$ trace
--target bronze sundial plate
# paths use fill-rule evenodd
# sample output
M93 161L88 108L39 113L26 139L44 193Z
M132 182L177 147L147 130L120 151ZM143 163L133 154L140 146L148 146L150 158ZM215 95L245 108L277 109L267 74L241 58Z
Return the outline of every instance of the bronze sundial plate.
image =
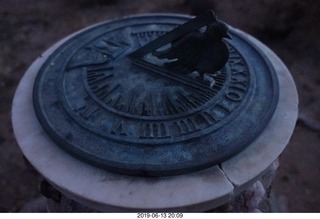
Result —
M74 36L53 52L39 71L34 88L34 106L39 121L50 137L62 148L74 156L91 164L112 171L125 174L158 176L175 175L195 171L218 164L234 155L242 150L261 133L273 115L278 99L278 82L273 68L269 63L268 58L246 38L231 29L229 30L232 40L226 40L230 55L227 64L216 74L206 75L208 81L193 74L177 74L166 70L161 66L161 61L149 54L140 59L129 58L129 54L151 41L159 37L191 19L189 16L157 14L131 17L104 23L86 30Z

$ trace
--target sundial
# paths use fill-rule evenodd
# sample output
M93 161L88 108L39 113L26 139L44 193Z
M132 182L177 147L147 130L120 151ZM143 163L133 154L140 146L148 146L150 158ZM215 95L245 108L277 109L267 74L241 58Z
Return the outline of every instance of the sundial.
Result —
M278 83L274 70L263 53L246 39L239 35L216 17L212 10L195 18L181 15L157 14L130 17L102 23L73 36L52 53L40 69L34 86L33 99L36 114L41 124L51 139L69 154L92 165L122 174L150 176L162 176L175 175L197 171L218 164L240 152L262 132L274 113L278 100Z

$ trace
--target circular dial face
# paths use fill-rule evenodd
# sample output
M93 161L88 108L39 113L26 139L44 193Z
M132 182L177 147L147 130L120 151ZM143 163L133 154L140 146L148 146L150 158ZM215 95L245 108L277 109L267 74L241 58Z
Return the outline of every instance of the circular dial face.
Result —
M271 117L277 102L277 82L274 74L265 57L253 46L231 30L232 40L225 42L229 51L229 59L225 66L217 72L201 75L196 72L179 73L167 70L163 64L169 60L161 60L149 53L138 59L129 58L129 54L144 45L189 20L190 17L157 15L127 18L102 24L82 32L67 41L50 56L39 72L34 89L34 102L37 115L44 128L57 144L74 155L95 165L117 172L138 175L171 175L193 171L216 164L240 151L262 131ZM171 47L169 43L163 47Z

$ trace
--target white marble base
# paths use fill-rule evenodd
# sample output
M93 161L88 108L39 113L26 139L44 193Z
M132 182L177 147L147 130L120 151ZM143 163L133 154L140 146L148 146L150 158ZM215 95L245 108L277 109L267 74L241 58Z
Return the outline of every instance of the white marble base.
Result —
M207 211L230 201L234 195L239 193L256 181L281 153L288 143L296 123L298 108L298 98L295 86L288 70L277 56L266 47L255 39L238 30L236 31L251 40L267 54L275 68L279 79L280 87L280 97L278 106L272 119L263 133L242 152L218 166L195 173L178 176L158 178L149 178L128 176L111 173L79 161L63 151L51 141L38 122L33 108L32 97L33 84L39 68L52 52L72 35L60 41L39 57L29 68L20 82L15 95L12 108L12 119L15 136L25 156L43 177L65 195L75 201L98 211Z

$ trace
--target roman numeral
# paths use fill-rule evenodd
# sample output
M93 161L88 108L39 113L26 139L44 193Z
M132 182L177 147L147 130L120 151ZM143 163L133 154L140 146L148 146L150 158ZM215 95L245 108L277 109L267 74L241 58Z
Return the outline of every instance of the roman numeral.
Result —
M169 131L167 125L164 123L143 123L142 122L141 129L142 134L140 138L145 139L153 139L158 138L162 139L163 138L167 138L172 137L169 135Z
M98 110L98 108L94 105L90 104L86 104L88 105L85 105L77 109L75 109L76 112L85 119L87 120L91 119L89 118L94 115Z
M219 120L213 116L213 115L209 113L204 111L205 112L201 112L198 114L198 118L202 120L200 121L204 121L200 123L204 124L203 123L207 126L211 126L212 125L217 121Z
M189 119L185 119L174 122L174 123L178 128L180 136L182 135L186 135L197 131L201 130L197 123L196 122L193 118L187 118Z
M127 135L125 128L125 123L123 120L119 122L114 126L112 132L111 130L111 134L124 136L128 136Z

